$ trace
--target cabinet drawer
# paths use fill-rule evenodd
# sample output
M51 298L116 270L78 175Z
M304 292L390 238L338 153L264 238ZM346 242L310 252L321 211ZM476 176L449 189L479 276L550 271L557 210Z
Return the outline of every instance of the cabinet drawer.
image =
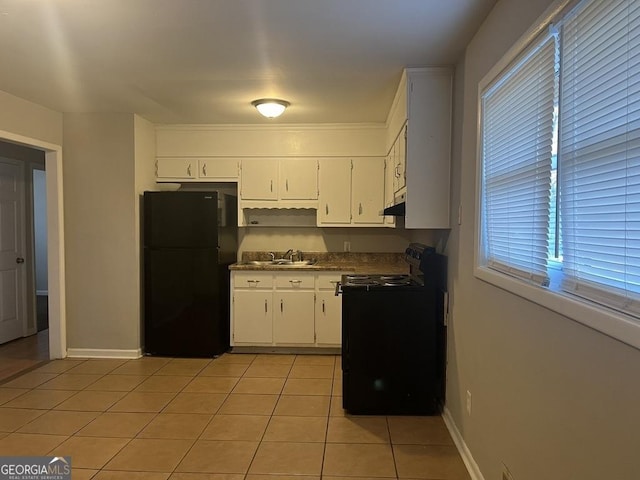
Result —
M314 276L312 273L304 272L302 273L290 273L277 274L275 277L276 288L283 289L314 289Z
M334 272L330 273L324 273L318 274L317 279L317 288L323 290L335 290L336 284L341 278L342 272Z
M267 289L271 289L273 286L273 275L268 272L246 271L248 272L233 272L233 276L234 288L246 288Z

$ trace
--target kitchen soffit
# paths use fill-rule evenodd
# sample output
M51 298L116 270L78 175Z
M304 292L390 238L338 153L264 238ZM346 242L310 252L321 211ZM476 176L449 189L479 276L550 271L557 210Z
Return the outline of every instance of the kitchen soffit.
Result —
M454 64L496 0L94 0L0 0L0 86L0 90L61 112L134 112L155 123L220 124L285 123L357 123L384 122L404 66ZM266 120L257 115L250 101L262 97L286 98L292 105L279 120Z

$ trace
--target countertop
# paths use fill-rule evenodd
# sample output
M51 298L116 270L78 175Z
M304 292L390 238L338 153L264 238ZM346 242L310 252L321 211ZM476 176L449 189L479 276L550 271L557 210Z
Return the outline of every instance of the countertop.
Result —
M404 253L364 253L342 252L304 252L304 259L317 259L315 264L295 267L278 265L248 265L241 262L230 265L229 269L233 271L308 271L312 272L323 271L342 271L363 274L407 274L409 270L408 264L404 261ZM242 261L261 260L266 260L270 258L268 252L243 252Z

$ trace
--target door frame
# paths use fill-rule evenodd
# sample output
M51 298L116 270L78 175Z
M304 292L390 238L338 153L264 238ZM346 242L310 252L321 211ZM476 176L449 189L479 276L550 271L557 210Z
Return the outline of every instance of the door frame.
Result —
M46 189L47 209L47 253L48 257L47 268L49 296L49 354L51 359L67 357L65 281L64 217L63 206L62 146L6 131L0 129L0 139L45 152Z

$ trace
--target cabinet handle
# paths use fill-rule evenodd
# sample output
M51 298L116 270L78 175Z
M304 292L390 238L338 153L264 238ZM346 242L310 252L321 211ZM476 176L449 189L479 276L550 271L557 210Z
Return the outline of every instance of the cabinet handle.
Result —
M399 167L397 164L395 167L395 177L398 178L400 177L399 168Z
M256 284L260 282L260 280L247 280L248 283L256 285Z
M288 183L288 179L286 179L285 183L286 187L286 191L288 192L289 190Z
M283 300L281 300L281 314L283 311Z
M189 177L190 176L192 175L191 164L189 164L187 169L187 173Z
M325 302L323 299L322 304L322 313L325 314Z
M363 211L362 205L363 204L359 203L359 215L362 215Z
M300 280L289 280L292 285L299 285L303 282Z
M273 192L273 180L271 180L270 185L270 191Z
M328 204L325 205L325 209L327 216L329 213L329 211Z
M203 174L203 176L206 176L207 175L206 170L206 163L204 163L203 166L202 170Z
M265 298L265 312L266 314L268 310L267 309L267 301Z

